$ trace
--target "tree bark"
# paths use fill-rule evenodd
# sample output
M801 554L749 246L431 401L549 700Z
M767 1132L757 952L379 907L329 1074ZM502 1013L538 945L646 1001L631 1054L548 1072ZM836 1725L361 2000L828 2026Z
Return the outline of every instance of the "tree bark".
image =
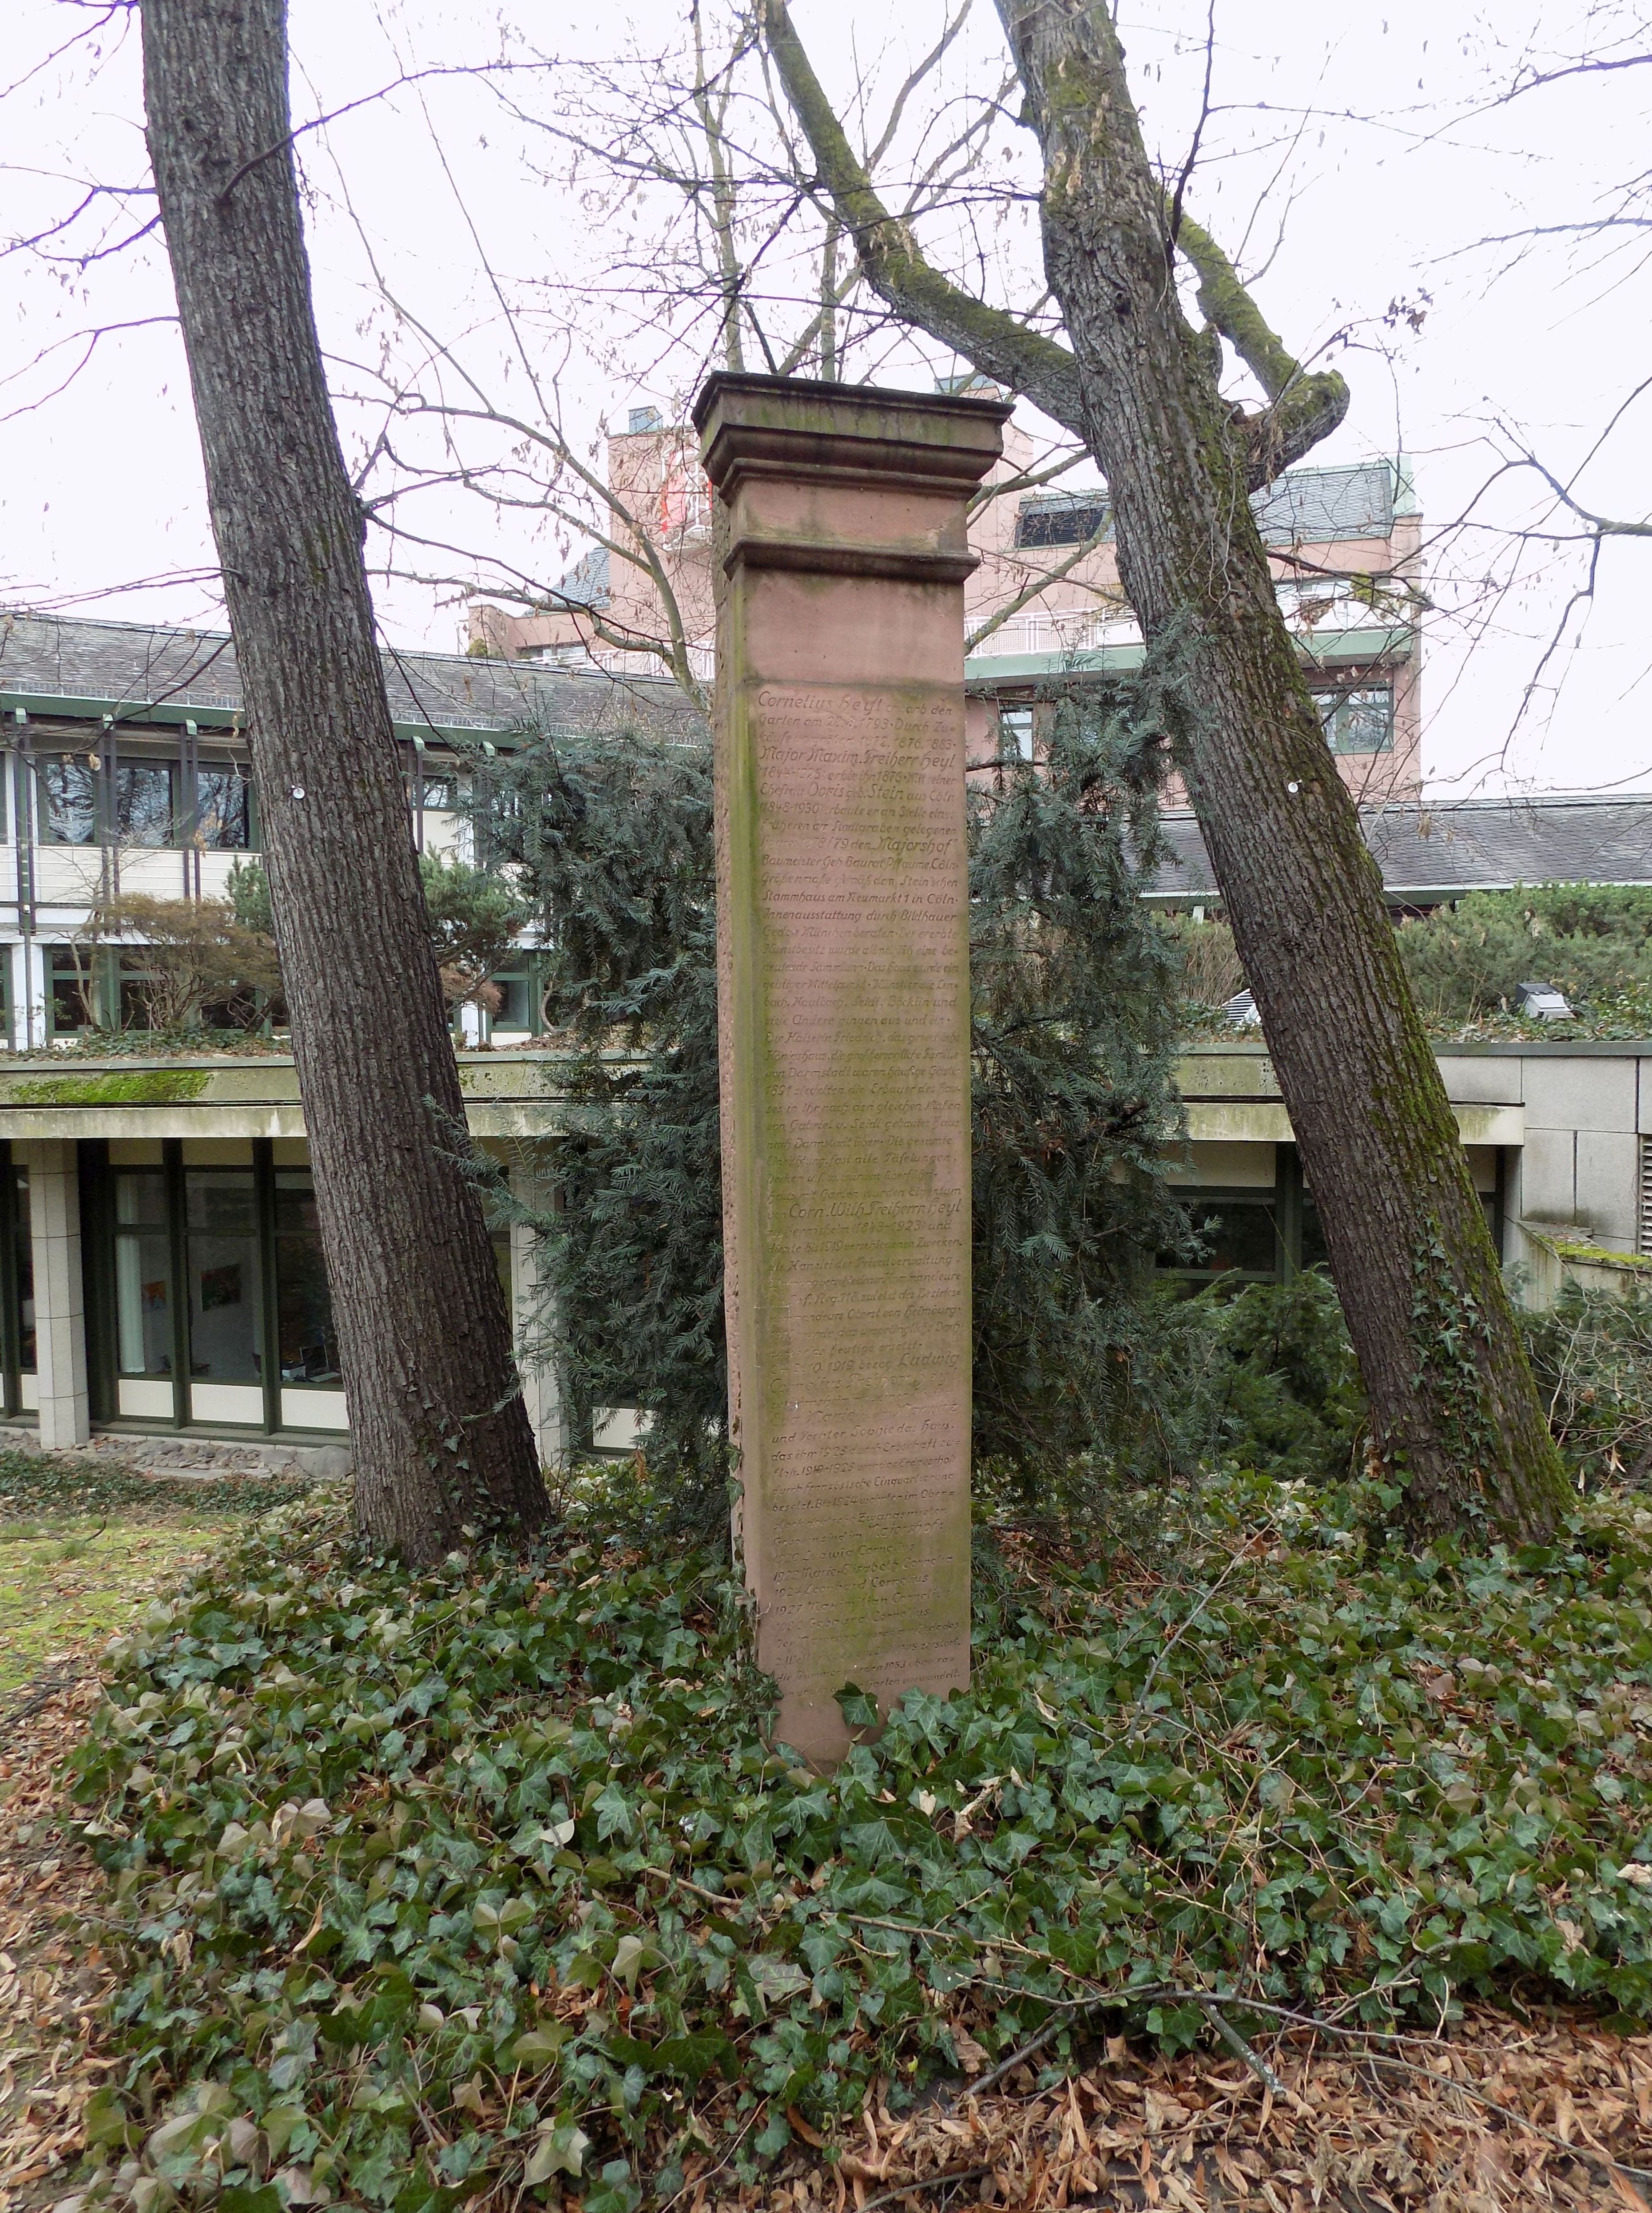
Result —
M1207 347L1183 318L1164 193L1147 159L1112 17L1102 0L997 0L1045 162L1042 216L1046 272L1068 326L1077 430L1107 478L1123 583L1149 645L1149 666L1264 1024L1367 1387L1375 1448L1405 1487L1407 1520L1419 1536L1461 1527L1482 1511L1500 1531L1523 1538L1548 1533L1566 1491L1434 1054L1417 1016L1354 802L1329 753L1284 621L1247 493L1259 474L1257 436L1218 396ZM835 174L829 134L814 128L793 88L800 52L779 0L771 0L776 58L837 203L866 255L864 180ZM993 358L972 345L969 318L927 314L939 277L901 293L901 311L994 374ZM1279 347L1227 270L1234 288L1218 326L1242 348ZM1221 293L1226 266L1202 233L1201 296ZM1038 397L1059 387L1039 340ZM1283 396L1295 365L1273 364Z
M442 1556L472 1530L531 1528L549 1513L511 1350L509 1317L477 1194L456 1156L466 1146L463 1099L429 934L363 560L363 518L342 461L314 322L290 141L284 0L143 0L143 41L149 142L180 314L216 537L247 706L270 883L352 1434L357 1525L364 1538L424 1564Z

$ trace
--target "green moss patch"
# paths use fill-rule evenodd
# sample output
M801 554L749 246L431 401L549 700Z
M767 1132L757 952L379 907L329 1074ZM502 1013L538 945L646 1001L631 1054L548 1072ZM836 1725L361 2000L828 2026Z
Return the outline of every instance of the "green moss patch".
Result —
M1559 1259L1571 1263L1612 1269L1652 1277L1652 1258L1575 1241L1557 1241L1552 1248Z
M878 2083L897 2112L981 2047L997 2058L1055 2019L1039 2065L1064 2069L1092 2028L1129 2022L1175 2048L1206 2033L1199 1990L1218 1990L1242 2027L1248 1997L1386 2021L1519 1983L1639 2019L1652 2015L1652 1515L1625 1503L1590 1506L1552 1548L1412 1558L1370 1532L1383 1497L1239 1477L1215 1484L1174 1536L1174 1576L1052 1574L1037 1588L1000 1576L977 1615L974 1689L965 1698L909 1697L882 1735L823 1779L764 1741L765 1686L742 1659L741 1598L716 1563L568 1539L522 1563L478 1556L418 1576L352 1550L343 1515L277 1515L123 1639L78 1771L77 1796L121 1904L125 1982L113 2033L126 2064L90 2112L92 2202L114 2201L130 2155L186 2198L220 2184L274 2212L277 2168L349 2204L418 2208L574 2186L590 2213L663 2203L711 2162L753 2184L802 2122L832 2140ZM845 1686L850 1722L871 1715Z
M14 1084L0 1094L0 1103L13 1106L161 1105L186 1102L201 1095L210 1081L210 1071L196 1069L173 1069L77 1076L69 1075Z
M134 1523L80 1518L44 1534L0 1533L0 1692L14 1691L36 1676L49 1663L127 1629L161 1586L195 1563L221 1537L224 1525L222 1516L192 1515Z

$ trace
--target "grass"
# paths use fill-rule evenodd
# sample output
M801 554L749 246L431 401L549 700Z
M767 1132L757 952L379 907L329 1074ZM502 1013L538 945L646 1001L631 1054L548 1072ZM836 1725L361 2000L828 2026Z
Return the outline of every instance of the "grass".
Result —
M86 1830L113 1880L124 1977L111 2049L125 2064L88 2110L90 2204L168 2204L217 2192L241 2213L276 2213L299 2192L411 2213L581 2196L585 2213L625 2213L671 2200L710 2159L753 2185L795 2140L844 2144L869 2098L903 2112L936 2082L1003 2058L1047 2028L1038 2064L1059 2076L1099 2027L1135 2028L1173 2051L1210 2034L1207 1996L1253 2037L1282 2004L1376 2025L1447 2020L1470 1994L1514 2005L1570 1997L1625 2026L1652 2012L1652 1515L1632 1498L1588 1502L1551 1546L1409 1553L1383 1527L1392 1495L1228 1474L1180 1507L1162 1572L1049 1559L1000 1532L1003 1570L979 1580L972 1691L947 1701L915 1695L826 1778L765 1739L770 1688L746 1657L741 1594L717 1561L566 1529L525 1559L460 1555L420 1576L359 1552L340 1507L274 1515L143 1616L113 1654L108 1698L76 1763ZM845 1686L851 1727L875 1717Z
M293 1484L229 1480L185 1486L94 1460L61 1460L20 1451L0 1451L0 1696L16 1690L51 1666L128 1629L141 1608L257 1511L293 1496Z
M150 1515L65 1520L47 1529L29 1523L0 1527L0 1693L15 1690L70 1653L129 1627L136 1613L165 1582L175 1579L231 1526L227 1517L185 1508Z

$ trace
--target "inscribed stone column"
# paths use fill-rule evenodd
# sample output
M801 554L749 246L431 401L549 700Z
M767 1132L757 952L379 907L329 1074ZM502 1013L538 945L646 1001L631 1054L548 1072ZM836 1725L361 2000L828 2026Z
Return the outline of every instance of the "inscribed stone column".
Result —
M970 1173L962 582L974 565L964 529L968 497L1001 451L1002 404L752 376L717 375L694 411L705 467L718 495L717 840L722 1136L728 1340L745 1574L758 1606L758 1659L781 1685L778 1737L821 1763L841 1755L849 1737L833 1694L851 1681L886 1710L911 1688L942 1695L967 1686L969 1654Z
M42 1448L61 1449L85 1444L90 1436L76 1148L71 1141L28 1141L16 1147L16 1155L28 1174L36 1332L40 1438Z

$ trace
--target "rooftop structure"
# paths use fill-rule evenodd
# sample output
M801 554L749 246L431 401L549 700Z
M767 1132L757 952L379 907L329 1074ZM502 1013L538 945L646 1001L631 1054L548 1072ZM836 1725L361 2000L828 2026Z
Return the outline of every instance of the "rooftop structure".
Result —
M1436 806L1419 800L1392 801L1361 808L1362 828L1381 869L1390 905L1397 908L1432 908L1473 891L1564 882L1652 886L1652 795L1631 795L1484 798ZM1167 812L1163 826L1173 855L1161 868L1149 896L1170 907L1219 903L1220 897L1196 818L1184 808Z
M1272 561L1277 590L1345 781L1367 802L1420 793L1420 515L1408 462L1403 457L1289 472L1252 502ZM1003 454L972 512L968 538L979 563L966 589L973 757L1036 747L1045 694L1053 684L1105 682L1141 666L1142 636L1120 589L1106 487L1042 484L1033 439L1011 420ZM694 675L710 680L712 627L710 503L692 432L640 407L607 447L613 545L594 546L571 566L544 607L521 613L479 603L471 616L475 643L512 663L635 673L659 667L647 643L678 627Z

